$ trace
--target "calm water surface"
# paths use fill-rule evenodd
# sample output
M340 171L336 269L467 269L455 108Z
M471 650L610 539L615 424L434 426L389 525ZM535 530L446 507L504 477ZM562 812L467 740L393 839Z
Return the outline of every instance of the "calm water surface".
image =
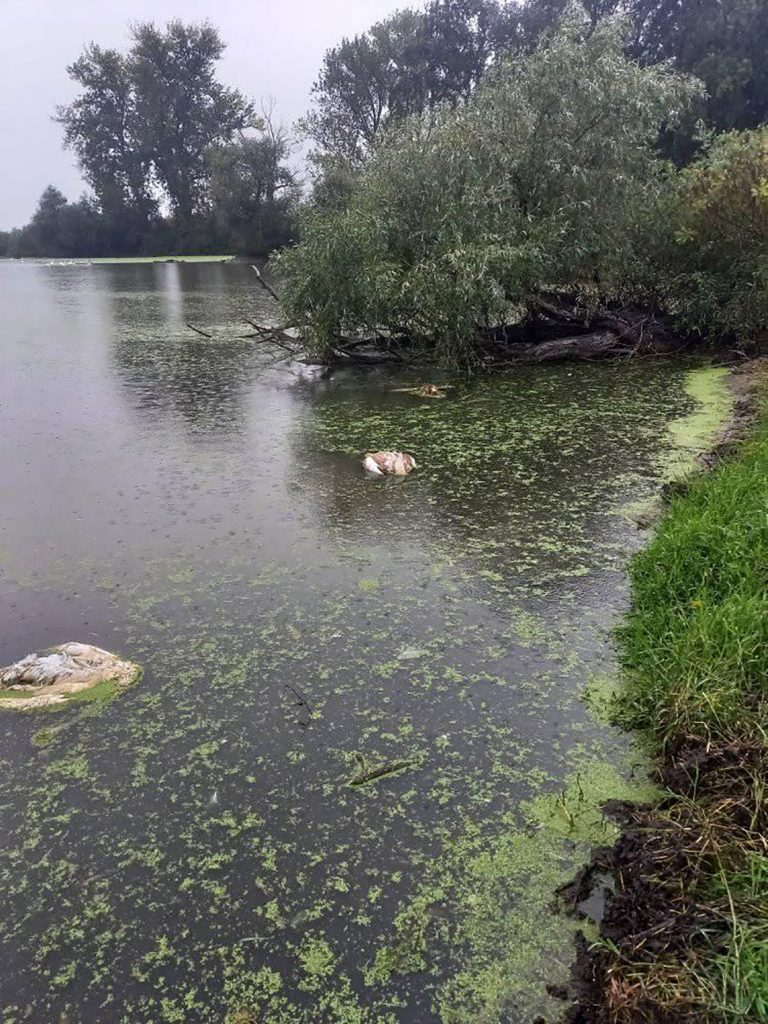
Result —
M685 367L650 363L526 369L488 380L452 380L447 400L426 402L398 389L419 378L347 371L319 380L243 337L245 316L269 317L246 265L82 265L0 264L0 470L0 665L67 639L96 643L142 663L144 679L109 706L1 717L0 863L3 1024L212 1024L525 1022L558 1009L543 984L567 976L575 925L550 913L551 889L568 877L603 824L585 811L632 774L627 744L579 700L586 682L612 671L608 632L626 601L623 566L639 535L621 508L654 492L669 419L686 412ZM422 467L406 480L369 481L359 466L359 453L378 446L410 449ZM399 772L358 787L348 782L380 766L406 762ZM186 320L216 335L210 342L185 328Z

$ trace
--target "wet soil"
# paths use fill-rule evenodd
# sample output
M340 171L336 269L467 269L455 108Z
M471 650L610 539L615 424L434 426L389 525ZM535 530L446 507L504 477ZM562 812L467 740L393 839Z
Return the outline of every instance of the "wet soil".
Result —
M768 777L768 752L763 744L740 742L717 746L690 740L664 763L658 780L671 795L652 810L628 803L605 807L624 830L613 847L595 850L592 862L559 894L565 908L574 914L591 893L596 881L608 870L614 881L614 891L608 893L599 935L604 944L591 946L582 938L567 995L573 1001L562 1021L566 1024L700 1024L708 1015L699 995L680 984L680 965L694 964L702 951L724 943L729 933L729 908L725 897L715 897L703 881L716 873L717 860L729 846L744 845L768 828L768 809L756 793L755 779Z

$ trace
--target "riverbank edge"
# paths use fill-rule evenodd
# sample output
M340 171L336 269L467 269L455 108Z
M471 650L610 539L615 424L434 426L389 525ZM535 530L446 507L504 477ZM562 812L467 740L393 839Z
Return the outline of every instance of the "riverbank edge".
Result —
M758 933L751 926L768 912L768 799L764 793L768 772L768 732L760 726L760 709L751 707L745 718L758 726L669 732L662 705L651 712L642 732L654 752L654 775L666 794L655 806L612 802L603 810L623 831L613 846L595 849L591 862L558 894L562 905L571 913L609 876L612 881L596 944L580 938L568 995L573 1001L561 1020L565 1024L688 1024L732 1020L768 1021L768 1004L755 1005L755 980L749 972L768 969L768 927ZM768 358L761 357L733 367L727 382L733 398L733 411L708 450L699 457L695 479L712 492L727 486L713 469L742 462L756 447L768 452ZM672 481L662 491L668 505L661 523L680 515L690 501L688 481ZM644 556L658 562L656 567L664 575L663 550L656 559L652 540ZM768 980L757 981L758 1000L768 996ZM620 655L626 655L627 636L619 635ZM729 881L739 878L740 890L735 896ZM632 580L633 609L637 600L636 581ZM614 710L622 725L620 697ZM742 693L743 702L754 701L754 694ZM680 598L670 591L669 601Z

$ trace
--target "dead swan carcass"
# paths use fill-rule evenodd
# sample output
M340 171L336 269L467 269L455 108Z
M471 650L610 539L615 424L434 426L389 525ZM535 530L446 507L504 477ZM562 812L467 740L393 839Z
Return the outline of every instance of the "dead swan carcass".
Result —
M406 453L390 451L380 451L373 453L367 453L363 461L364 468L371 474L377 476L393 475L398 476L404 476L411 472L416 466L416 462L412 455Z
M138 666L111 653L91 645L69 642L41 654L31 654L12 665L0 670L0 708L18 710L63 703L73 694L108 681L120 689L135 681L141 671Z

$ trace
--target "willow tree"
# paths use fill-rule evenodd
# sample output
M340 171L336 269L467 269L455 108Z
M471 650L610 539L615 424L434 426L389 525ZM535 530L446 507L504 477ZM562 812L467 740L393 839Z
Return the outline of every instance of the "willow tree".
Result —
M343 210L306 210L301 244L281 257L287 314L303 326L307 341L316 351L325 352L339 335L357 332L388 332L432 348L443 362L471 359L474 339L496 327L518 321L545 290L559 287L589 302L619 294L630 282L642 224L664 186L665 170L653 147L661 124L672 123L697 90L697 84L664 66L643 67L624 56L624 26L617 20L604 20L593 30L582 9L570 9L554 36L529 55L511 60L480 87L467 104L404 120L388 134L354 184L348 205Z

